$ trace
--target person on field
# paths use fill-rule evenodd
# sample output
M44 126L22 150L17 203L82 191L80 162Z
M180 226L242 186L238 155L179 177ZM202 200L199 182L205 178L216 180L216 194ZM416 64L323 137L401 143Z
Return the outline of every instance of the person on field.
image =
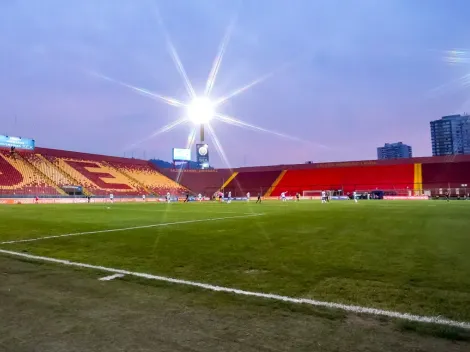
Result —
M261 193L258 193L257 199L256 203L261 203Z

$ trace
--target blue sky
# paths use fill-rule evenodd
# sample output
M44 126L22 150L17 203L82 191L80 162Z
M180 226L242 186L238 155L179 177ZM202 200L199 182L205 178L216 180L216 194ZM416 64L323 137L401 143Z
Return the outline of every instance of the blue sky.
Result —
M162 126L182 116L182 110L136 94L131 90L89 74L94 71L124 82L185 101L189 100L182 80L168 52L163 31L158 19L159 13L196 91L202 91L218 48L230 22L237 18L213 91L213 96L222 96L273 70L277 70L270 78L232 99L221 108L221 112L259 126L302 139L298 141L215 122L214 126L231 166L260 165L313 161L338 161L376 158L376 147L386 142L402 141L412 145L416 156L431 155L429 121L443 115L470 111L469 80L460 79L470 72L470 22L470 2L463 0L324 0L245 0L240 2L225 0L4 0L0 2L0 117L0 133L34 138L39 146L116 155L170 159L172 147L184 147L191 125L187 124L131 147ZM208 137L213 165L225 166L216 152L213 141Z

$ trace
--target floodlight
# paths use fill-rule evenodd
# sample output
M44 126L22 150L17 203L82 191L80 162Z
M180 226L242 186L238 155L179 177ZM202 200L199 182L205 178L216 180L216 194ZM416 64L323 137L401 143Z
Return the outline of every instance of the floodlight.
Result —
M196 124L203 124L209 122L213 118L214 114L214 106L210 99L206 97L200 97L194 99L189 105L187 109L188 118Z

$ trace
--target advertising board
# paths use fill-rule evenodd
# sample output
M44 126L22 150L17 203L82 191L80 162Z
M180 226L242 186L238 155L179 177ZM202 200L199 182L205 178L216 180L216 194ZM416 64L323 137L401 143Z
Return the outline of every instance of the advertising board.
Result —
M190 149L174 148L172 153L173 155L173 161L191 161L191 151Z
M0 135L0 147L7 147L9 148L14 147L18 149L34 150L35 146L35 141L32 139L17 137L12 136Z

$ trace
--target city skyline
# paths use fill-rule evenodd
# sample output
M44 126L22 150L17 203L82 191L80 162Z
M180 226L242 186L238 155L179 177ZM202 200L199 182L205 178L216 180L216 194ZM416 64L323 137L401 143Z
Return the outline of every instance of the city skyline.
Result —
M196 90L202 91L215 55L229 23L235 23L214 88L215 95L224 95L253 80L274 71L269 78L236 97L223 107L223 112L264 128L298 138L294 140L217 123L213 123L231 166L254 165L375 159L376 147L386 140L406 140L412 144L414 156L431 156L429 122L443 116L470 110L469 93L470 58L465 13L470 10L470 3L455 0L451 9L444 1L428 1L426 7L405 1L331 1L327 5L312 1L241 2L240 6L229 1L149 1L117 3L111 0L69 1L65 7L60 1L45 0L40 3L22 0L0 3L0 73L3 77L0 88L4 100L1 105L2 127L0 133L34 138L38 146L122 156L132 156L170 160L172 147L185 147L190 127L184 125L129 149L151 132L179 118L177 109L136 94L123 87L87 74L92 71L165 95L187 100L185 87L169 55L156 11L160 13L169 35ZM227 167L217 154L213 140L206 136L211 149L212 164L217 167ZM434 25L451 20L456 25L450 29Z

